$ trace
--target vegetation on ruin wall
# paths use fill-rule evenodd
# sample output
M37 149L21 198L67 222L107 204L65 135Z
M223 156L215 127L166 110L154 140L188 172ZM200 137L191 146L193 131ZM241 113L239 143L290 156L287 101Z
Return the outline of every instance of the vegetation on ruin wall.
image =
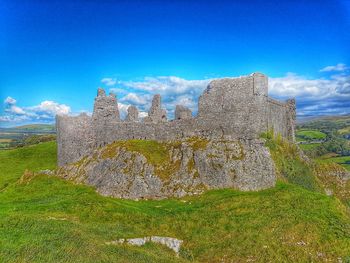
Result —
M278 136L274 136L272 131L262 135L266 140L266 145L270 150L271 155L274 160L279 177L279 179L285 180L289 182L303 187L309 190L323 192L331 190L331 194L334 195L350 207L350 180L343 180L339 178L345 171L344 167L329 158L322 160L318 159L314 160L311 159L307 162L301 159L300 151L296 145L292 144ZM339 157L343 159L347 157Z
M150 163L155 166L158 166L168 162L168 155L169 157L168 149L166 144L151 140L129 140L127 141L118 141L106 146L103 150L102 155L103 158L112 158L117 155L120 148L124 148L128 150L128 151L132 151L137 152L143 155L148 161Z
M273 130L261 136L266 139L266 145L269 149L279 176L279 179L286 180L286 181L303 187L309 190L314 191L320 191L320 187L316 177L313 173L313 168L303 160L301 159L300 152L295 144L291 144L280 136L274 136Z
M194 151L201 150L207 149L206 148L209 142L207 139L194 136L187 139L187 141L191 147L192 147Z
M148 163L152 164L155 168L155 174L161 178L165 180L169 178L171 174L175 172L180 168L181 160L176 161L172 161L170 157L170 152L172 149L181 147L181 141L165 142L160 142L152 140L138 140L134 140L120 141L115 142L104 147L102 151L102 158L112 158L118 155L121 148L125 148L127 150L132 152L136 152L142 155L147 159ZM201 150L206 148L209 141L205 139L197 137L192 137L185 141L187 143L192 147L194 151ZM194 165L194 160L190 160L188 167L190 172Z
M278 182L275 188L257 192L241 192L230 189L211 191L199 196L157 201L133 201L109 198L100 196L90 187L75 184L52 176L40 175L34 176L29 173L17 182L18 175L28 168L36 171L52 167L56 165L55 144L50 142L32 146L1 152L0 159L0 180L12 178L7 188L0 192L0 262L194 262L312 262L336 261L341 257L345 263L350 253L350 219L344 207L337 199L284 182ZM175 253L161 245L151 244L140 247L124 245L106 245L106 242L120 238L142 237L151 235L175 237L184 241L179 257L175 257ZM14 167L22 161L22 167Z

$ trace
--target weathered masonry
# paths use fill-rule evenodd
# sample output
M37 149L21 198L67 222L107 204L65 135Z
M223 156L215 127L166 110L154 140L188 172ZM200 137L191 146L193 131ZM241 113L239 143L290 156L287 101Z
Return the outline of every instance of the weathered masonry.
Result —
M137 107L129 106L127 117L123 121L120 117L117 105L117 97L113 94L106 95L104 89L99 89L95 101L93 114L91 117L85 114L74 117L68 116L56 116L58 151L58 162L60 166L76 161L89 154L95 149L118 140L139 139L145 139L161 141L179 140L188 137L196 136L211 139L229 138L240 140L251 140L258 139L261 134L271 129L294 142L295 116L295 99L290 99L285 102L281 102L268 97L268 77L260 73L255 73L248 76L236 78L224 78L211 81L207 88L199 98L197 116L193 117L191 112L188 108L179 105L175 108L175 120L167 120L166 110L162 108L160 95L155 95L147 117L139 119Z

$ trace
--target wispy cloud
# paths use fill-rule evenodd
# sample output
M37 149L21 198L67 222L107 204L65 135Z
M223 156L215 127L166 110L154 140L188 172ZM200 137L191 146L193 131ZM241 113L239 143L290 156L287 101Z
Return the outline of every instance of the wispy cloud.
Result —
M345 64L341 63L336 64L338 65L331 66L327 66L321 69L320 72L328 72L337 71L339 72L347 70L348 68Z
M101 83L105 84L107 86L114 86L117 82L118 81L114 78L103 78L101 81Z
M15 99L11 97L7 97L4 101L5 104L11 105L16 103L16 100Z

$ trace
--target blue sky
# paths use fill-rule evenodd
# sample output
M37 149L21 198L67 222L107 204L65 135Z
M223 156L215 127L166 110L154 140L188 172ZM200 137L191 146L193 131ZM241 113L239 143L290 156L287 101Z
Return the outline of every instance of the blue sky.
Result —
M97 87L102 86L117 93L122 113L130 103L137 105L141 111L147 111L152 95L160 92L163 96L164 104L170 115L176 103L182 103L196 111L196 100L211 78L245 75L257 71L267 74L270 78L270 95L281 99L296 96L299 116L350 113L350 13L350 0L314 1L271 1L232 1L154 1L70 0L52 1L36 0L30 1L0 0L0 99L2 103L0 110L0 126L11 126L25 123L52 122L56 113L67 113L74 114L84 111L91 112Z

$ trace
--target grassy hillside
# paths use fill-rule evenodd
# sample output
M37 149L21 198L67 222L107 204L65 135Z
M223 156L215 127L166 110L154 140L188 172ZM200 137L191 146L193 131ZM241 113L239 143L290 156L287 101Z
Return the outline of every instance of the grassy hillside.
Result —
M293 178L284 181L280 180L275 188L258 192L241 192L230 189L211 191L199 196L157 201L131 201L102 197L89 187L78 185L53 177L42 175L32 176L30 172L21 178L24 169L38 170L54 167L56 162L54 142L50 142L12 150L0 151L0 183L9 185L0 192L0 262L248 262L315 262L336 261L339 257L350 261L350 218L346 207L336 198L327 196L314 189L307 190L302 180L295 181L302 186L290 183ZM170 250L160 245L151 244L141 247L136 247L125 245L107 245L106 242L120 238L144 237L150 235L169 236L184 240L179 258ZM293 159L293 150L269 143L273 153L288 153L281 158L277 169L286 176L292 176L293 172L308 173L307 168L293 169L304 165L299 160L289 166L288 162Z
M343 116L335 116L321 117L313 119L309 121L303 122L298 125L298 128L297 137L300 131L304 130L317 131L328 134L336 132L345 137L350 138L350 115L345 115Z
M25 145L37 143L40 141L47 141L54 137L55 131L55 126L47 124L29 124L31 125L26 125L9 128L0 128L0 149L8 149L17 147L21 147Z
M335 163L339 164L349 171L350 169L350 115L345 116L333 116L317 118L307 122L301 123L298 125L298 129L296 134L297 138L297 141L303 141L299 146L308 156L316 160L320 163Z
M15 149L7 150L0 150L0 191L5 187L10 184L16 182L20 178L26 168L32 171L37 171L47 169L54 169L56 166L56 145L55 141L50 141L52 142L43 143L25 147Z
M298 130L296 134L297 139L300 140L320 140L325 139L327 135L325 133L315 130Z
M322 157L316 160L322 163L328 163L333 162L341 165L346 169L349 171L350 171L350 156L337 156L331 157L325 156L324 158Z

